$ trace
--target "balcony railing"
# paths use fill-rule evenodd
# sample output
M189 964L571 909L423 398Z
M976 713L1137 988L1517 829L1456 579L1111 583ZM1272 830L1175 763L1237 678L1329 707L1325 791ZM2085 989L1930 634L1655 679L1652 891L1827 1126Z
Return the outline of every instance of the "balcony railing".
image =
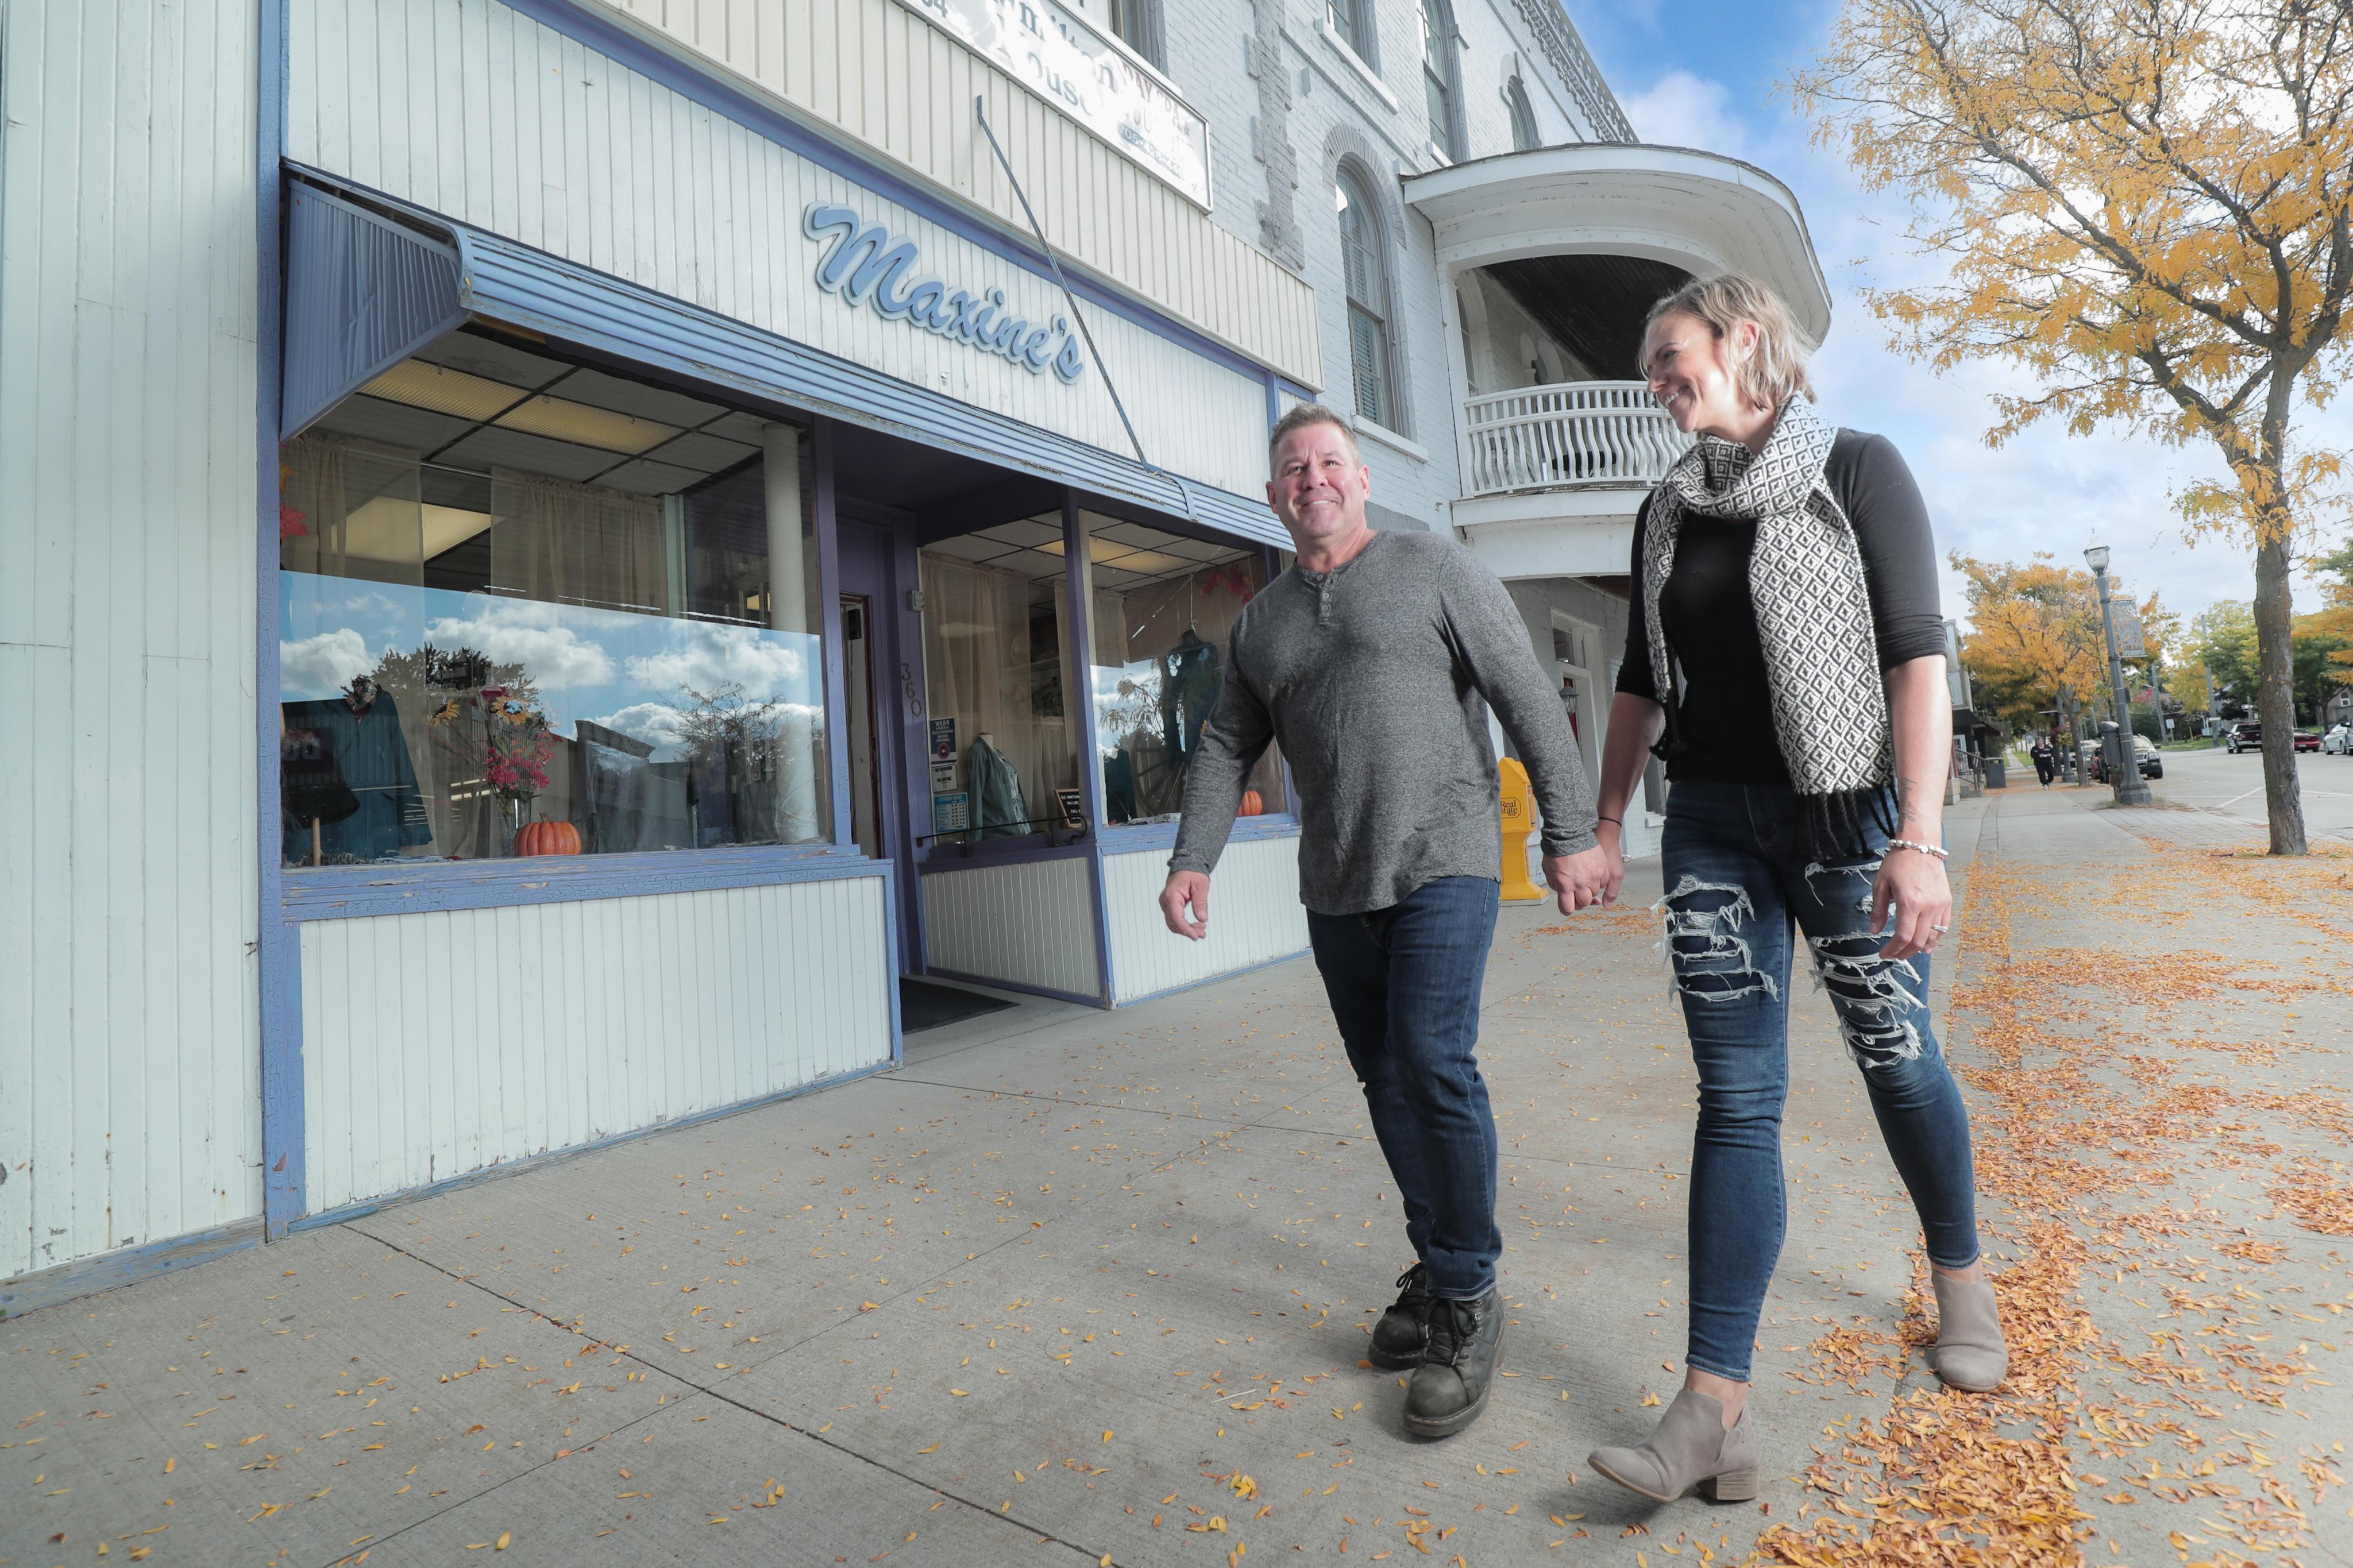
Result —
M1463 405L1471 468L1467 493L1478 495L1576 483L1653 484L1690 444L1641 382L1586 382L1538 386L1471 398Z

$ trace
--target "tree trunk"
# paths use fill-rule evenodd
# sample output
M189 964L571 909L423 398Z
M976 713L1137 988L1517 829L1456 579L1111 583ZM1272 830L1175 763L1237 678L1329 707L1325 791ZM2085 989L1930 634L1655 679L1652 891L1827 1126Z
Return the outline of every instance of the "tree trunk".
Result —
M2304 856L2307 849L2295 744L2289 532L2284 522L2258 542L2256 552L2256 592L2253 608L2258 640L2258 714L2263 729L2262 754L2271 854Z

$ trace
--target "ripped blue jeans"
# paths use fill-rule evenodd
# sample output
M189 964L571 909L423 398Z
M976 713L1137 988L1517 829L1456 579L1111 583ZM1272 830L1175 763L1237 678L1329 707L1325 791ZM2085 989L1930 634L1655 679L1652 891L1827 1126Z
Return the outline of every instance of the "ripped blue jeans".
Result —
M1671 788L1662 847L1666 940L1700 1081L1689 1208L1689 1365L1746 1382L1757 1323L1787 1230L1781 1122L1788 1085L1788 1024L1794 924L1863 1083L1890 1154L1917 1211L1932 1263L1962 1269L1978 1258L1971 1148L1967 1110L1930 1026L1927 956L1893 962L1879 956L1885 939L1871 935L1871 892L1886 835L1867 827L1869 853L1815 864L1797 795L1788 787L1679 783Z

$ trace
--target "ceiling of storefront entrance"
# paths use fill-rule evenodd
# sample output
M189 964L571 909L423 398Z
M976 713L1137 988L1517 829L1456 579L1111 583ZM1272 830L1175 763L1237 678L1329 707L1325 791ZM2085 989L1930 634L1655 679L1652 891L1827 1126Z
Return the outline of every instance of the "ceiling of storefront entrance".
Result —
M542 356L488 335L462 331L440 339L378 375L317 421L316 428L413 448L429 464L480 472L509 468L646 495L677 493L759 456L764 421L757 416L603 372Z
M1094 586L1100 590L1123 593L1155 582L1181 577L1212 565L1253 555L1257 552L1185 539L1142 525L1101 517L1086 513ZM1049 514L976 531L926 545L928 551L1038 579L1060 575L1065 568L1060 514Z

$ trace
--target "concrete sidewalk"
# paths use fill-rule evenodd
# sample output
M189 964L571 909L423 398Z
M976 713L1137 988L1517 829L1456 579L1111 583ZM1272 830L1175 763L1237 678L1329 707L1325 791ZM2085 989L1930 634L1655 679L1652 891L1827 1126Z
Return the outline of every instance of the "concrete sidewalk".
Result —
M2045 1342L2004 1397L1943 1395L1918 1354L1916 1229L1823 1001L1801 985L1793 1012L1789 1240L1757 1360L1770 1479L1757 1504L1650 1506L1585 1472L1587 1451L1643 1432L1681 1380L1683 1225L1692 1074L1654 943L1655 863L1635 868L1633 907L1597 917L1506 910L1485 990L1482 1055L1504 1142L1506 1377L1477 1427L1438 1444L1402 1435L1398 1379L1361 1364L1364 1336L1406 1261L1397 1205L1310 964L1300 961L1114 1015L1039 1002L913 1038L899 1072L408 1205L189 1271L0 1324L0 1563L441 1563L479 1550L529 1563L1227 1563L1280 1553L1316 1562L1414 1551L1442 1562L1699 1561L1767 1551L1805 1562L1825 1518L1856 1562L1943 1562L1939 1528L1993 1541L2051 1527L2091 1552L2115 1535L2126 1563L2205 1559L2166 1540L2245 1499L2092 1500L2125 1467L2092 1452L2103 1430L2153 1433L2146 1330L2097 1272L2153 1321L2220 1292L2179 1356L2230 1345L2249 1397L2165 1371L2166 1395L2203 1402L2219 1424L2166 1406L2211 1462L2232 1427L2282 1426L2263 1466L2179 1483L2327 1489L2297 1442L2353 1430L2316 1345L2258 1352L2233 1289L2293 1279L2306 1326L2263 1322L2279 1337L2338 1338L2345 1262L2267 1193L2287 1193L2327 1223L2327 1161L2341 1160L2346 1039L2325 933L2344 921L2344 865L2194 864L2078 799L2010 793L1952 813L1962 1010L1940 1016L1978 1118L1993 1256L2021 1279L2022 1331ZM2093 1097L2192 1090L2216 1067L2233 1086L2190 1097L2203 1117L2087 1105ZM2348 1539L2341 1495L2295 1531L2267 1500L2266 1540ZM2061 1474L2082 1518L2020 1521L2031 1480ZM2172 976L2161 1017L2075 986ZM2039 1034L2043 1024L2097 1013L2104 1060ZM1946 1523L1919 1528L1888 1493L1936 1500ZM2055 1197L2050 1172L2082 1166L2084 1194ZM1981 1473L1923 1445L1972 1441ZM2134 1268L2182 1274L2178 1294L2135 1277Z

